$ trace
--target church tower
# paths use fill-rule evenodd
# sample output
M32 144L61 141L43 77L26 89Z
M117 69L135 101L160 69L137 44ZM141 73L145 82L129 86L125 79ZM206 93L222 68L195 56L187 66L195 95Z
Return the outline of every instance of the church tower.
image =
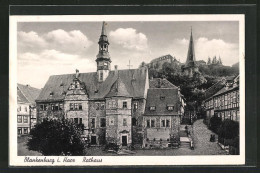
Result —
M102 27L102 29L98 44L99 44L99 52L97 56L96 63L97 61L97 71L98 81L101 82L105 81L108 75L111 68L110 66L111 62L109 53L108 49L109 43L106 32L106 27L107 23L105 22L103 22Z
M196 63L195 54L194 45L192 33L192 28L191 31L189 46L188 51L187 58L186 62L183 68L184 72L184 74L190 77L192 77L195 71L198 71L198 68Z

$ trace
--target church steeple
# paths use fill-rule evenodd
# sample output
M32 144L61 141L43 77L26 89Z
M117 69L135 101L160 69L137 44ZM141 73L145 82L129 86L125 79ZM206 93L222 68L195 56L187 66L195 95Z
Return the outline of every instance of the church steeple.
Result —
M195 53L194 46L192 31L192 27L191 29L191 33L190 35L189 46L187 55L187 59L185 64L183 68L184 74L190 77L192 77L194 73L195 72L197 71L198 73L198 67L196 63Z
M99 46L99 52L97 56L96 63L97 61L97 68L98 80L99 82L103 82L105 80L109 73L110 69L110 65L111 61L108 49L109 45L108 37L107 36L106 31L106 27L107 23L105 22L103 22L102 27L101 34L98 42Z
M195 62L196 61L195 56L194 44L193 40L192 29L191 27L191 33L190 38L188 51L187 58L185 66L188 67L192 67L196 65Z
M98 53L96 61L100 61L101 59L105 59L111 62L109 53L108 49L109 43L108 38L106 34L106 27L107 23L105 22L103 22L102 27L101 33L98 44L99 44L99 53Z

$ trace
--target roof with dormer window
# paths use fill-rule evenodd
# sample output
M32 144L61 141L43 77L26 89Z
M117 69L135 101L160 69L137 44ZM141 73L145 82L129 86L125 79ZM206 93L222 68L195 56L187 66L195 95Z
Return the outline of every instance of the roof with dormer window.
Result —
M137 69L110 71L108 76L104 82L98 82L97 74L96 72L88 73L79 73L78 79L82 82L84 82L89 99L104 99L111 90L112 87L118 79L118 74L120 77L120 82L119 80L120 85L124 85L125 90L128 92L130 97L137 98L145 98L145 89L147 86L148 81L147 80L148 72L147 68L143 67L144 68ZM62 93L67 91L70 85L75 77L75 74L65 74L63 75L56 75L50 76L48 80L37 99L37 103L38 102L59 101L64 99L65 95ZM50 92L54 92L52 96L50 96ZM136 77L132 80L133 75ZM64 84L61 86L60 84Z
M179 100L180 96L178 90L179 89L173 88L150 88L152 89L148 89L146 106L144 115L147 116L164 116L162 115L169 116L178 115L178 112L180 104ZM173 111L169 111L168 108L169 106L173 106L174 107ZM155 110L151 110L150 107L156 107L156 109Z

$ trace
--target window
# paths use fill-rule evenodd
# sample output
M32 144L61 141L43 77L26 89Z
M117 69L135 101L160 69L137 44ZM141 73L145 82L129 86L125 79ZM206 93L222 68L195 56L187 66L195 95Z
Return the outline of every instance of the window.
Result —
M111 108L116 108L116 101L113 100L108 102L108 107Z
M135 126L137 125L137 121L136 118L132 118L132 125Z
M165 99L165 96L160 96L160 99L163 100Z
M78 103L74 103L74 110L79 110L79 107Z
M79 118L79 124L82 124L82 118Z
M162 119L161 122L161 127L165 127L165 119Z
M109 119L109 125L114 125L114 119L115 118L111 117Z
M79 103L78 106L79 106L79 110L82 110L82 103Z
M96 110L100 110L100 103L96 103Z
M18 115L17 120L18 123L22 123L22 116Z
M150 106L150 110L154 111L155 109L156 111L156 107L154 106Z
M100 80L103 81L103 72L100 72Z
M155 127L155 120L151 120L151 126L152 128Z
M40 105L40 110L42 111L47 110L47 105L43 104Z
M24 134L28 134L28 128L24 128Z
M74 118L74 123L77 124L79 123L79 119L78 118Z
M18 106L17 111L20 112L21 110L21 106Z
M168 118L166 121L166 127L170 127L170 120Z
M25 112L29 111L28 110L27 106L24 107Z
M106 119L104 118L100 118L100 127L106 127Z
M18 135L21 135L22 133L22 128L18 128Z
M105 108L105 104L104 103L100 103L100 110L104 110Z
M59 110L63 110L63 104L61 102L59 105Z
M127 102L125 101L123 101L123 108L127 108Z
M95 122L95 118L91 118L91 128L95 128L96 127Z
M24 123L28 123L28 116L24 116L23 119Z
M54 104L51 104L51 110L54 111Z
M123 126L127 126L127 119L125 117L123 120Z
M167 107L169 111L173 111L174 107L175 106L169 106Z
M54 111L60 110L59 109L59 103L56 103L54 106Z
M74 110L74 104L72 103L70 103L70 110Z
M136 111L138 108L138 102L134 102L133 105L133 109Z
M146 127L149 128L150 128L150 120L147 120L146 123Z

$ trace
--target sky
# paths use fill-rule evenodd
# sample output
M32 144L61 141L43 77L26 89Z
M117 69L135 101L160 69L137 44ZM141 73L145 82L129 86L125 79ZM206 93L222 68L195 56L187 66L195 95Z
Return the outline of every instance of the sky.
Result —
M113 71L114 65L118 65L118 69L127 69L130 60L131 68L138 68L142 61L148 63L153 59L165 55L170 54L183 63L186 61L189 41L192 26L196 60L203 60L207 62L208 57L220 56L224 65L230 66L239 61L239 23L235 21L216 21L208 22L197 21L191 22L187 21L183 22L175 21L167 22L163 21L159 22L123 22L107 21L107 34L109 41L109 51L112 61L111 66ZM38 88L43 88L50 75L67 74L75 73L75 69L78 69L80 73L92 72L96 71L96 64L95 60L98 53L98 40L101 32L102 22L19 22L17 25L17 48L18 70L18 83L25 84Z

